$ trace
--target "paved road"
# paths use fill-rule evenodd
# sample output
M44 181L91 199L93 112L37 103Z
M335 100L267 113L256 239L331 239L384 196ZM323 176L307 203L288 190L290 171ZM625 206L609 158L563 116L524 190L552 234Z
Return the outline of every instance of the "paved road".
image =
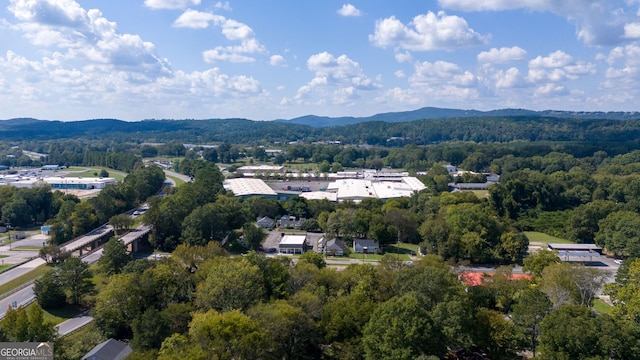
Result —
M74 251L86 246L96 240L103 236L107 233L113 231L113 225L107 224L96 229L77 239L70 242L65 245L61 246L61 251Z
M0 300L0 318L3 318L7 310L14 302L19 306L25 306L33 301L35 297L33 290L34 285L31 285L7 297Z
M97 262L102 255L103 253L103 248L100 248L94 252L82 258L82 261L87 262L85 263L91 264Z
M39 234L35 234L25 239L12 242L11 245L4 245L0 246L0 254L7 257L0 259L1 264L13 264L20 263L31 258L39 256L39 249L48 240L48 236ZM37 250L15 250L21 247L39 248Z
M185 175L172 171L164 169L164 173L168 176L174 177L182 180L186 182L190 182L191 180L190 176ZM172 182L175 188L175 180L174 182L171 178L167 177L166 180Z
M23 264L6 271L0 274L0 285L7 283L15 278L27 273L37 267L46 263L42 258L37 258Z
M78 315L61 323L56 326L59 335L63 336L75 331L84 326L88 324L94 320L93 317L89 316L88 311Z

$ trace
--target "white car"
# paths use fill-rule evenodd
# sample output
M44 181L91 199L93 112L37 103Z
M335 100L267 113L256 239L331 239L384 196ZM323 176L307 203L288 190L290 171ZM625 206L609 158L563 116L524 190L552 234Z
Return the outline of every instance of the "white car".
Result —
M621 265L623 264L623 260L621 259L615 259L614 261L616 264Z

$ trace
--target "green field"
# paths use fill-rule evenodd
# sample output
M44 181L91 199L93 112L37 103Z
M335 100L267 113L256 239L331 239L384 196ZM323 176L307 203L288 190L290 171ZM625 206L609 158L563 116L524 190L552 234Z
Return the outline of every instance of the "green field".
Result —
M524 234L529 240L529 242L553 243L572 244L573 242L566 239L556 237L539 232L529 231L525 231Z
M73 172L69 173L69 176L80 177L97 177L101 170L105 170L109 173L109 177L114 178L119 181L123 180L127 174L123 172L116 170L103 167L92 167L87 170L87 168L79 168L75 171L81 171L79 172ZM72 171L73 167L68 170Z
M597 311L598 313L603 314L608 314L610 311L612 306L605 302L599 299L594 299L593 304L593 309Z

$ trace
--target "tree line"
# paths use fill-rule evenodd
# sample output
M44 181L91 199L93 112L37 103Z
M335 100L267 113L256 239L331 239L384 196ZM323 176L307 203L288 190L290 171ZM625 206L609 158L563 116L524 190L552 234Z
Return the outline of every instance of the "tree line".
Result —
M322 255L307 252L295 262L286 257L267 258L263 253L251 252L241 257L232 257L214 241L203 246L179 245L170 257L156 260L126 258L126 249L114 239L105 254L110 260L99 263L98 271L112 271L95 298L92 314L101 338L113 338L129 341L134 350L133 359L258 359L466 359L522 359L525 352L533 352L541 359L630 359L640 356L640 335L637 321L640 309L637 305L639 260L629 261L622 266L616 282L605 290L616 302L609 314L598 314L592 308L594 297L602 287L606 274L598 269L561 263L556 252L542 250L527 258L524 269L531 277L515 277L507 266L473 284L465 281L468 274L450 266L439 256L428 255L408 267L392 255L385 256L379 265L353 264L340 271L328 268ZM0 323L10 340L17 328L18 310ZM70 341L60 340L56 347L56 358L68 359L74 347Z

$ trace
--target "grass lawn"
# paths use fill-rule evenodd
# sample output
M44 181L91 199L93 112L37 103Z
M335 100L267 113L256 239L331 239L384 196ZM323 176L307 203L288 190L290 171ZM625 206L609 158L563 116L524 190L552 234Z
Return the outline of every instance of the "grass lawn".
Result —
M18 247L13 247L12 250L17 251L38 251L43 248L40 246L16 246ZM6 256L2 256L0 257L4 257Z
M43 317L45 322L51 322L55 325L59 324L87 310L73 305L66 305L57 309L43 309ZM27 309L33 305L32 303L25 308Z
M385 247L385 253L391 253L395 254L397 253L410 255L412 251L417 254L418 252L419 245L415 244L405 243L400 243L399 248L399 250L397 244L390 244L386 246Z
M379 262L383 256L379 254L367 254L363 256L363 254L357 254L353 253L349 255L349 259L353 259L366 262ZM409 254L408 250L407 253L403 253L401 249L399 256L401 261L411 261ZM394 246L394 252L390 251L388 246L387 248L386 254L396 255L395 248Z
M95 286L96 293L99 293L105 285L109 283L110 277L100 271L100 269L98 264L97 262L90 265L90 269L93 275L92 279L91 279Z
M48 265L44 264L34 269L29 272L18 277L0 286L0 294L4 294L30 281L34 280L40 276L51 270L51 269Z
M528 238L530 242L555 243L568 244L574 244L569 240L552 236L540 232L526 231L524 233L527 238Z
M612 306L603 301L599 299L594 299L593 303L593 307L598 313L603 314L608 314L610 311Z
M176 187L180 186L180 185L185 183L185 181L180 178L168 175L165 172L165 176L170 179L174 181L176 185Z
M471 190L477 197L482 199L483 198L488 198L489 196L489 191L487 190Z
M105 170L109 173L109 177L114 178L119 181L123 180L127 174L123 172L116 170L103 167L91 167L90 169L82 172L74 173L70 173L69 176L80 177L97 177L101 170ZM81 168L80 170L85 169Z

